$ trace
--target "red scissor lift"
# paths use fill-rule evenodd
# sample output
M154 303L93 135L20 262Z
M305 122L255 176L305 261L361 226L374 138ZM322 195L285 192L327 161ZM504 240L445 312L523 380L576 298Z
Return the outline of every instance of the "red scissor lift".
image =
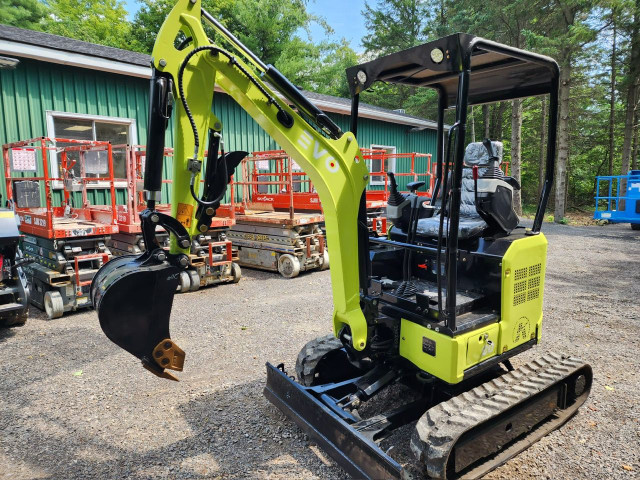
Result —
M399 182L404 177L408 177L410 181L425 181L428 189L416 192L421 196L430 197L435 177L431 171L431 154L418 153L416 152L391 154L384 150L370 149L361 149L363 159L370 164L370 178L377 177L383 180L382 189L373 189L371 185L366 192L368 217L371 231L376 235L386 235L387 229L387 220L384 213L389 195L389 183L388 174L390 161L394 160L397 165L401 160L410 160L410 169L406 172L397 171L393 173ZM416 172L416 159L425 158L426 168L424 172ZM380 171L373 171L373 160L380 160ZM372 208L368 207L371 202ZM372 206L377 202L376 207Z
M181 292L194 291L203 286L230 282L237 283L241 277L241 270L237 262L237 252L232 249L231 241L226 238L227 231L235 222L233 209L222 209L212 220L209 232L197 234L192 240L189 269L181 273L179 288ZM139 215L147 206L143 196L143 186L145 147L138 145L133 146L123 145L113 148L124 150L126 162L126 178L115 180L126 184L126 204L116 206L119 233L112 236L110 247L115 255L141 254L145 249L141 231ZM169 236L167 232L159 233L155 236L168 248L169 244ZM171 204L156 204L156 209L164 213L171 214ZM165 159L172 159L174 149L166 148L164 152ZM165 180L162 182L170 184L172 180Z
M284 277L291 278L296 276L302 271L317 269L323 270L329 267L329 256L325 246L325 239L321 226L324 222L317 195L310 180L283 151L258 152L240 162L241 178L232 183L232 201L237 188L241 194L241 201L227 208L234 211L236 223L227 233L238 250L239 262L243 266L280 272Z
M115 193L111 144L104 142L42 137L3 145L3 155L8 201L20 218L20 231L24 234L23 249L25 256L35 261L24 267L31 287L31 303L44 310L50 318L60 317L65 312L91 306L89 290L92 279L100 266L112 257L107 245L109 236L118 232L115 211ZM50 158L57 155L59 175L52 175ZM103 196L105 204L97 204L98 192ZM89 190L94 190L94 200L90 201ZM55 190L61 190L61 198L55 194Z
M283 150L253 152L252 160L254 163L273 161L273 171L269 172L264 169L248 168L242 173L252 180L243 190L243 196L252 198L255 205L281 212L286 211L322 212L320 201L311 181L296 165ZM377 236L387 234L387 221L384 212L389 193L388 188L387 166L390 160L410 159L410 171L395 173L396 177L408 177L413 181L424 180L432 188L433 174L431 170L431 154L411 153L390 154L383 150L362 149L363 159L368 161L380 160L381 171L371 171L371 177L379 177L384 179L383 188L378 190L366 189L366 205L370 232ZM424 172L416 172L416 162L417 158L425 158L427 166ZM276 178L274 182L259 181L266 176ZM431 188L427 191L420 191L419 195L429 196ZM263 187L276 184L277 189L267 189Z

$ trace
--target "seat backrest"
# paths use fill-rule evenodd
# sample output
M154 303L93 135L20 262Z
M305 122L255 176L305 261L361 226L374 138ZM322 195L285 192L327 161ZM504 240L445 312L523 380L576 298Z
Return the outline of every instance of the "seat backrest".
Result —
M462 176L461 202L460 211L461 215L473 217L479 217L475 205L475 191L473 177L473 166L478 166L478 173L480 177L485 171L489 164L489 156L482 142L471 142L466 148L464 158L464 164ZM495 155L499 158L499 162L501 165L503 156L503 142L491 141ZM442 189L434 206L439 208L441 204L441 199ZM448 184L451 185L451 174L448 177Z
M462 177L461 203L460 210L461 215L475 217L479 216L476 210L475 201L475 192L472 166L478 166L478 173L481 177L489 163L489 156L485 147L481 142L471 142L466 148L464 158L464 165ZM492 141L492 144L495 155L499 158L499 163L502 164L503 146L502 142Z
M482 142L473 142L468 144L465 151L464 160L465 165L470 166L487 167L489 162L489 156L487 151ZM494 154L498 157L500 165L502 163L503 153L503 146L502 142L492 141L492 143Z

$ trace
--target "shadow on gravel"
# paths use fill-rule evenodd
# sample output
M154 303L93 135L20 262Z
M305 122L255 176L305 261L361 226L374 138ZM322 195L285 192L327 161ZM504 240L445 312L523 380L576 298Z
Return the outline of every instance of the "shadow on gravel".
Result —
M206 452L214 456L219 468L211 473L232 478L286 478L310 476L311 472L321 478L349 478L332 462L319 458L309 446L305 434L262 395L265 379L255 381L210 393L193 400L179 409L194 431L194 436L179 448L186 448L190 458L201 452Z
M56 415L35 415L31 420L34 425L46 422L49 431L57 431L56 435L42 435L38 428L15 426L8 411L0 421L0 430L4 430L3 435L19 435L22 442L37 448L16 448L16 443L5 449L5 457L25 466L28 472L38 472L37 477L43 479L129 478L142 479L152 478L193 479L218 478L249 479L261 478L280 479L316 477L338 479L349 477L322 454L314 454L302 432L263 397L264 379L254 381L201 395L166 412L168 418L179 414L186 422L192 433L185 439L174 439L183 435L185 428L173 435L172 428L159 421L151 432L153 444L164 443L161 447L148 449L143 445L150 432L130 432L130 427L123 423L106 442L103 434L98 434L90 428ZM123 434L123 441L117 441L119 432ZM67 437L65 441L58 441L61 434ZM149 408L154 409L152 397Z
M0 373L2 380L0 387L0 396L5 394L13 399L18 398L21 390L33 383L47 380L47 378L66 373L70 374L74 371L92 362L107 362L109 357L118 352L105 337L95 331L80 325L75 325L46 331L46 334L32 330L27 333L31 336L39 337L36 349L29 344L29 349L21 351L22 359L18 362L5 362L0 367ZM16 334L10 329L0 329L0 343ZM37 401L35 397L28 397L23 400L27 404Z
M283 277L279 272L255 269L252 269L248 267L242 267L242 277L246 277L255 280L262 280L267 279L289 282L296 280ZM302 271L296 278L303 278L306 276L311 275L317 272L320 272L320 270L314 269L312 270Z
M20 326L11 326L9 327L0 327L0 343L5 342L8 338L12 337L16 334L15 330L16 328L20 328Z

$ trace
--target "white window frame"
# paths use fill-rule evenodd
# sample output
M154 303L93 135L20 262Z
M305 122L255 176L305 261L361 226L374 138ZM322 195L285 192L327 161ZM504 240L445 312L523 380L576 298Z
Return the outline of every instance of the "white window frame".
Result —
M372 144L370 147L373 150L384 150L391 154L396 154L396 146ZM369 184L372 186L385 186L385 178L377 179L381 177L378 175L370 175L370 180ZM387 172L395 173L396 169L396 158L389 158L387 165ZM372 165L372 160L369 163L369 170L371 173Z
M129 145L138 145L136 120L131 118L104 116L100 115L84 114L68 112L46 110L46 121L48 138L52 139L56 138L54 124L54 118L66 118L84 120L97 121L127 125L129 126ZM59 177L59 168L57 155L50 157L54 159L50 164L50 174L55 177ZM104 188L108 187L108 182L104 181L88 184L86 188ZM115 182L115 188L127 188L126 181ZM53 181L51 187L59 189L63 188L62 182L58 181ZM95 139L95 123L93 129L93 136ZM63 134L57 138L64 138Z

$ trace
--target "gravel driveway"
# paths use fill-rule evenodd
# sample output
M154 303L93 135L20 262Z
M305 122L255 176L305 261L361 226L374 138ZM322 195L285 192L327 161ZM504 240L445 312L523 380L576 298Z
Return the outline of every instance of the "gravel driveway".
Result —
M274 274L244 269L242 282L175 296L171 336L188 353L180 383L161 380L146 372L134 358L104 338L93 310L50 321L34 307L26 326L0 331L0 478L14 479L161 478L265 478L270 479L345 478L343 471L262 396L265 361L285 362L292 372L297 352L307 340L331 332L331 300L329 272L313 272L288 281ZM516 367L548 350L573 353L592 364L595 377L590 400L570 422L488 476L492 478L593 478L638 478L640 470L640 306L640 234L627 226L575 227L544 224L550 244L545 294L545 318L542 345L515 358Z

